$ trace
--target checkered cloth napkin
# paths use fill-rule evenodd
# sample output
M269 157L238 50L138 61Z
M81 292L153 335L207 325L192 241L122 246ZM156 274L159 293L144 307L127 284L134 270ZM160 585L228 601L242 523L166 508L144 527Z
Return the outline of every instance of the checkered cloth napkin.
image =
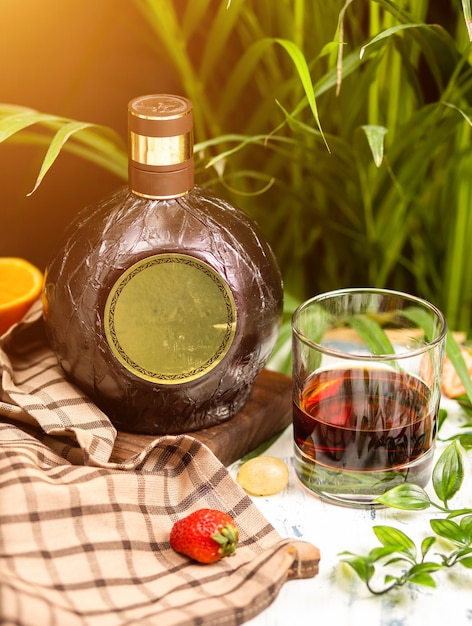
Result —
M55 358L44 339L39 302L21 324L0 338L0 624L16 626L119 626L230 625L243 623L270 605L287 579L315 576L318 569L319 552L310 544L281 538L208 448L190 436L166 436L155 439L145 450L121 463L108 462L116 434L114 427L86 396L65 380ZM235 554L209 566L197 564L170 549L169 532L174 521L199 508L219 508L233 516L240 531L240 543Z

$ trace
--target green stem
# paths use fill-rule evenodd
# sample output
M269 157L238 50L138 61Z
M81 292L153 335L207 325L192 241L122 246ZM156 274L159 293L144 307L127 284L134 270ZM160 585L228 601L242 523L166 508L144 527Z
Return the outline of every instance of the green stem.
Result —
M387 586L382 589L375 589L371 586L369 581L366 582L366 586L369 592L373 594L379 596L383 595L387 593L394 588L400 586L402 586L407 581L399 582L397 578L391 585Z
M368 99L368 123L372 125L379 123L379 104L378 81L376 81L369 86ZM371 38L380 32L380 8L378 4L371 2L370 3L369 37Z
M470 217L470 213L472 206L472 185L470 180L472 173L472 161L467 152L471 137L471 127L465 124L462 132L458 138L456 149L457 153L465 155L462 159L455 173L456 181L455 208L455 216L453 221L446 261L446 270L444 283L446 294L446 314L451 327L457 330L469 328L471 322L470 315L470 295L464 293L465 282L471 270L469 248L472 235L472 225Z
M464 16L465 21L470 41L472 41L472 0L462 0L462 5Z

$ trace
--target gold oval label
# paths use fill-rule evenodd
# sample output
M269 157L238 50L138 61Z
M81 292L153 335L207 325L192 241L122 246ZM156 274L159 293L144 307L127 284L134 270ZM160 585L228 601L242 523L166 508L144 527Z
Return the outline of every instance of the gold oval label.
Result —
M123 366L139 377L149 381L171 384L186 382L200 377L215 367L223 358L231 346L236 330L236 308L231 290L221 276L209 265L191 256L178 254L162 254L149 257L135 264L123 273L113 286L107 299L104 320L106 338L113 353Z

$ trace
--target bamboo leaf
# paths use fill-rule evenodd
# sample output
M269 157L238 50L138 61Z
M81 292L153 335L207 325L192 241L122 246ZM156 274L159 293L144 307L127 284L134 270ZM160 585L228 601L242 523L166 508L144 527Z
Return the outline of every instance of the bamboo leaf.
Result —
M200 66L199 75L203 83L207 83L210 77L215 70L216 63L222 58L229 43L230 35L237 21L240 16L240 12L243 7L244 0L233 0L230 9L221 2L212 21L207 36L208 45L204 47L202 61Z
M294 64L303 87L306 97L314 118L329 152L330 150L322 129L317 107L315 94L309 68L303 53L300 49L294 42L285 39L275 38L272 41L276 42L284 48L291 58Z
M462 5L464 16L465 21L470 41L472 41L472 4L471 0L462 0Z
M463 9L464 17L467 20L472 20L472 4L471 0L462 0L462 5Z
M357 315L349 317L349 323L352 328L355 329L364 340L371 350L373 354L382 355L393 355L395 351L390 341L381 326L373 319L365 315Z
M469 400L472 404L472 381L467 366L463 357L459 346L451 332L448 332L446 344L446 352L466 391Z
M427 341L432 341L434 334L434 319L431 314L424 309L417 307L410 307L401 312L407 318L416 324L418 327L423 329Z
M442 101L442 105L450 108L453 110L457 111L463 118L467 123L470 126L472 126L472 119L470 115L463 109L451 103Z
M56 116L46 114L31 110L27 110L4 118L0 120L0 142L4 141L13 135L30 126L42 123L59 121L62 122L64 118L60 118Z
M76 122L70 122L58 130L50 144L45 157L42 163L40 171L33 189L28 195L31 195L38 187L46 174L58 156L64 144L72 135L92 126L93 124Z
M204 19L209 6L211 4L211 0L200 0L197 2L188 2L185 11L183 18L182 29L185 35L187 41L189 40L195 31ZM229 9L229 3L227 7Z
M233 147L225 150L221 152L216 156L209 160L206 165L206 168L214 167L217 162L225 160L245 147L252 144L266 145L267 135L248 136L236 135L227 135L219 138L217 142L235 143ZM215 144L216 142L210 140L195 145L195 151L204 150L208 147Z
M28 195L32 194L36 190L64 147L68 143L67 151L98 165L124 179L127 177L127 151L120 137L108 127L74 120L12 105L0 104L0 113L8 113L0 121L0 142L9 139L18 140L16 135L23 136L25 143L43 145L47 145L47 151L42 163L40 171L33 189ZM38 133L25 133L26 129L39 125L46 132ZM53 133L52 139L49 137Z
M258 65L267 57L267 42L265 40L254 43L248 48L238 60L231 74L231 78L220 97L218 105L218 111L223 120L226 120L231 112L237 107L241 94L250 89L250 85L254 81ZM281 75L280 80L284 80Z
M426 25L428 0L413 2L385 0L367 1L363 15L356 11L354 2L278 2L212 1L132 0L143 17L143 42L170 61L181 91L194 101L196 137L203 142L231 133L262 138L271 133L271 141L247 141L241 150L234 144L214 143L204 157L220 165L220 178L209 168L197 170L204 184L223 186L260 224L273 246L284 275L285 286L303 299L314 293L351 284L371 284L420 293L439 305L456 331L472 327L471 305L465 294L472 293L472 275L467 245L472 235L471 202L472 185L470 147L472 78L470 70L470 46L466 45L465 26L471 24L470 0L437 14L438 25ZM61 148L126 178L126 152L111 145L95 143L91 128L70 137ZM20 134L8 135L12 142L45 145L62 123L47 115L36 134L24 126ZM272 186L255 200L253 192L259 180L253 173L263 170ZM380 135L368 137L360 126L388 128L383 150ZM1 117L29 112L26 106L0 110ZM312 272L314 263L323 263L323 272ZM320 140L329 144L330 152L320 148ZM472 400L472 386L467 376L468 393ZM227 182L238 181L236 192ZM285 105L283 120L278 103ZM343 91L335 90L342 78ZM282 48L279 41L292 42Z
M363 58L367 48L381 41L388 39L394 35L402 31L410 29L415 29L422 28L431 29L432 27L423 23L410 23L408 24L401 24L390 27L380 33L374 37L366 44L361 48L360 53L360 58Z
M472 381L466 364L459 346L454 337L451 331L448 330L446 340L446 353L458 375L466 391L468 398L472 403ZM404 311L404 315L413 321L424 330L429 342L433 336L432 318L424 311L415 307Z
M382 126L372 125L365 125L361 127L367 138L376 166L380 167L383 161L384 151L384 138L388 131L388 129Z

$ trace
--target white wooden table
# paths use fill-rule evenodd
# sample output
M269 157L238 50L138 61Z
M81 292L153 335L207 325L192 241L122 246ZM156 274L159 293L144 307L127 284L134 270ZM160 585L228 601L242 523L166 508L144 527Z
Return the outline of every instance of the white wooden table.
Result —
M297 538L311 542L321 550L320 573L313 579L287 581L273 605L248 623L252 626L289 626L297 623L348 626L365 624L371 626L422 626L442 624L449 626L472 626L472 571L458 565L451 569L433 574L438 587L432 588L408 585L380 596L371 594L349 566L341 561L339 554L344 550L365 556L372 548L380 545L372 530L373 525L389 525L403 530L419 547L423 538L433 534L428 520L441 517L441 513L432 507L425 511L407 512L388 508L352 509L323 502L299 483L292 466L293 446L290 426L266 453L283 459L288 464L291 473L288 487L282 493L267 497L254 497L253 501L283 537ZM466 479L458 495L449 505L454 508L472 507L472 452L465 456ZM441 432L442 438L456 431L465 418L454 402L443 400L442 407L448 410L449 418ZM436 459L446 445L439 441L436 452ZM430 484L427 490L433 500L438 501ZM228 468L236 477L237 463ZM441 549L433 547L430 556Z

